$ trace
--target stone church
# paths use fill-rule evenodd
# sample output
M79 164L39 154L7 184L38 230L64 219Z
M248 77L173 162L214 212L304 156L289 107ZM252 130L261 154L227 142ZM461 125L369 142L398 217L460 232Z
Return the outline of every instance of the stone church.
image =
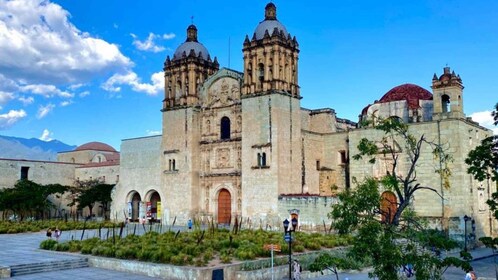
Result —
M438 190L441 197L429 191L417 192L412 207L421 216L428 218L435 227L447 229L455 239L462 238L466 228L475 237L497 235L496 223L485 202L496 189L491 182L477 182L466 171L465 157L491 132L464 115L464 86L461 78L447 67L432 79L432 92L412 83L396 86L359 112L359 123L339 118L333 109L310 109L302 108L299 82L299 43L278 19L276 6L271 2L265 6L264 18L242 44L243 72L221 67L199 40L197 26L188 25L186 39L164 63L164 99L162 105L162 135L122 140L120 153L102 143L90 143L69 152L60 154L57 162L46 163L0 159L0 187L12 185L27 167L34 180L38 178L44 182L69 184L77 179L101 178L117 183L114 189L111 217L134 220L149 219L168 224L185 224L191 218L228 225L237 219L252 227L281 227L283 219L298 216L301 229L318 229L330 223L327 216L333 203L337 203L336 193L347 188L355 188L354 181L370 176L382 176L393 165L389 158L382 158L374 164L361 160L352 160L351 156L358 153L357 146L362 138L374 139L381 136L379 131L365 124L392 117L398 118L409 125L411 133L418 137L423 134L428 140L443 145L452 154L450 189L444 188L441 177L434 172L436 162L429 148L423 151L417 169L417 178L420 183ZM384 191L384 195L396 198L395 194ZM464 215L472 218L468 223L464 221ZM400 172L407 167L400 164Z
M163 135L123 140L121 150L120 181L114 192L113 212L126 214L134 220L145 217L160 220L168 224L174 222L183 223L192 218L213 220L224 225L234 221L235 217L252 222L254 226L280 226L283 219L298 215L301 227L314 227L329 223L327 217L331 204L336 203L335 192L352 187L352 180L385 174L389 167L389 160L381 160L373 165L366 162L350 160L350 155L357 153L356 147L360 139L379 136L379 131L360 125L366 120L395 117L410 125L415 135L425 134L428 139L447 145L455 160L452 164L451 190L444 189L440 179L434 172L434 159L429 150L421 157L418 177L419 181L440 191L442 198L430 192L421 192L415 197L414 208L419 214L430 219L436 227L444 227L457 236L464 230L463 215L472 217L473 232L479 236L495 234L495 225L485 202L494 190L489 182L479 183L466 173L465 157L490 131L465 117L463 109L463 80L447 67L432 79L432 93L418 85L406 84L395 87L360 113L360 124L336 117L334 109L307 109L300 107L301 93L298 80L299 43L278 19L276 6L270 2L265 8L264 20L257 25L251 36L247 36L242 44L243 72L219 67L217 60L198 39L198 28L193 25L188 26L186 39L164 63L165 95L162 108Z

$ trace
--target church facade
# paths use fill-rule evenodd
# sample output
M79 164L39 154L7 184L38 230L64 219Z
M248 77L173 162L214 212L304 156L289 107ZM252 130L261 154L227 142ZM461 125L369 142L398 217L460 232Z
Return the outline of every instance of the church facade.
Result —
M479 236L496 234L495 223L485 202L495 190L489 182L479 183L466 173L465 159L469 151L492 133L464 116L463 107L463 86L461 78L446 67L440 76L435 74L432 81L432 93L416 85L407 84L396 87L361 112L359 124L337 117L333 109L305 109L300 106L301 94L298 79L299 43L278 20L275 5L270 2L265 9L265 18L257 26L251 38L247 35L242 45L244 72L219 67L218 62L198 40L197 27L193 25L188 26L186 40L164 64L165 85L164 89L165 97L162 108L163 135L124 140L121 149L121 179L114 193L113 212L127 214L131 219L148 218L157 219L169 224L173 222L184 223L191 218L208 219L223 224L233 223L236 218L250 221L259 226L280 226L283 219L299 215L300 226L312 228L328 223L327 215L338 191L353 187L353 178L360 180L368 176L380 176L388 170L390 162L386 159L372 165L366 162L350 160L350 155L357 153L356 146L361 138L380 137L379 131L360 124L367 120L374 121L379 118L397 117L410 126L410 131L419 136L423 134L430 140L447 146L454 159L452 164L451 189L444 189L440 179L434 172L434 158L428 149L420 159L418 178L420 182L441 192L443 197L422 191L416 195L413 206L419 215L429 218L434 226L449 229L455 236L464 232L463 215L472 217L473 232Z
M358 153L357 146L362 138L381 138L381 132L366 124L387 118L397 118L409 125L410 132L417 137L424 135L427 140L443 145L452 156L450 188L445 188L439 175L434 172L437 162L428 148L424 150L417 166L417 178L420 183L439 191L441 197L430 191L417 191L412 207L421 216L428 218L435 227L446 229L456 238L462 238L466 228L475 237L497 235L497 224L485 202L497 188L489 181L477 182L466 171L465 157L491 132L465 116L463 84L461 77L445 66L442 73L432 78L432 92L413 84L396 86L360 112L359 123L337 117L333 109L308 109L300 107L302 95L299 84L299 43L278 19L276 6L270 2L265 8L265 17L242 43L243 72L220 67L216 57L212 58L207 48L199 42L197 26L191 25L187 28L186 41L178 47L172 57L167 57L164 64L164 99L162 105L162 135L123 140L119 153L109 146L99 142L88 143L68 152L60 153L57 162L0 159L0 187L10 187L23 176L42 184L57 183L72 185L75 181L99 178L104 182L116 183L112 196L111 218L137 220L148 219L167 224L185 224L190 219L226 224L241 221L248 227L281 227L284 220L297 215L301 229L318 229L331 224L327 216L338 192L355 186L353 182L370 176L379 177L386 173L393 164L386 156L373 164L350 158ZM400 173L407 166L400 164ZM467 224L463 216L471 217Z

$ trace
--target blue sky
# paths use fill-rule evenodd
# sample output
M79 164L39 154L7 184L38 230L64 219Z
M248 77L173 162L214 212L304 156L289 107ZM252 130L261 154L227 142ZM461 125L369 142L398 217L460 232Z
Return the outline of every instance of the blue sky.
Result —
M79 145L92 141L105 142L119 149L121 139L152 135L161 132L161 102L164 97L162 75L163 61L186 39L186 29L192 20L198 29L199 41L206 46L212 57L217 56L221 66L242 71L242 44L246 33L251 37L257 24L264 18L265 1L203 1L59 0L51 1L29 0L0 0L0 134L28 138L57 139L69 144ZM460 75L464 84L464 111L482 124L491 127L489 112L498 100L497 66L498 62L498 1L449 0L445 1L276 1L277 18L300 43L299 74L303 107L312 109L327 107L335 109L339 117L355 121L362 108L379 98L391 88L404 83L414 83L429 90L433 73L441 74L446 65Z

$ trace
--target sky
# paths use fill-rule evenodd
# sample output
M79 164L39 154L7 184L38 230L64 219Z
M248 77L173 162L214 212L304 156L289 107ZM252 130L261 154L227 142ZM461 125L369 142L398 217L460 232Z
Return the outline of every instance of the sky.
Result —
M42 139L46 141L56 139L71 145L79 145L93 141L104 142L119 150L122 139L160 134L162 129L163 63L186 38L186 29L192 22L198 27L198 39L219 62L220 66L242 71L242 45L246 34L251 38L255 28L264 18L264 8L268 1L253 1L195 0L187 1L81 0L0 0L0 135ZM498 1L434 0L402 1L314 1L281 0L272 2L277 6L277 18L299 42L299 83L302 97L301 106L308 109L333 108L339 117L357 121L362 108L378 99L393 87L406 83L416 84L430 91L433 73L442 74L443 68L448 66L462 77L464 87L464 112L487 128L493 128L490 113L498 99Z

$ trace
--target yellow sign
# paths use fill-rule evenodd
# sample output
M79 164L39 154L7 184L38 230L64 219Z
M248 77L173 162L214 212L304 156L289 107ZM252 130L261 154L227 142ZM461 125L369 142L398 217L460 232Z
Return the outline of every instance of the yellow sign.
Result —
M282 251L281 250L281 245L279 244L264 244L263 248L265 249L263 250L272 250L278 252Z
M157 214L156 217L157 215L156 219L161 219L161 209L162 209L161 205L161 201L157 201L157 207L156 205L157 209L157 213L155 214Z

